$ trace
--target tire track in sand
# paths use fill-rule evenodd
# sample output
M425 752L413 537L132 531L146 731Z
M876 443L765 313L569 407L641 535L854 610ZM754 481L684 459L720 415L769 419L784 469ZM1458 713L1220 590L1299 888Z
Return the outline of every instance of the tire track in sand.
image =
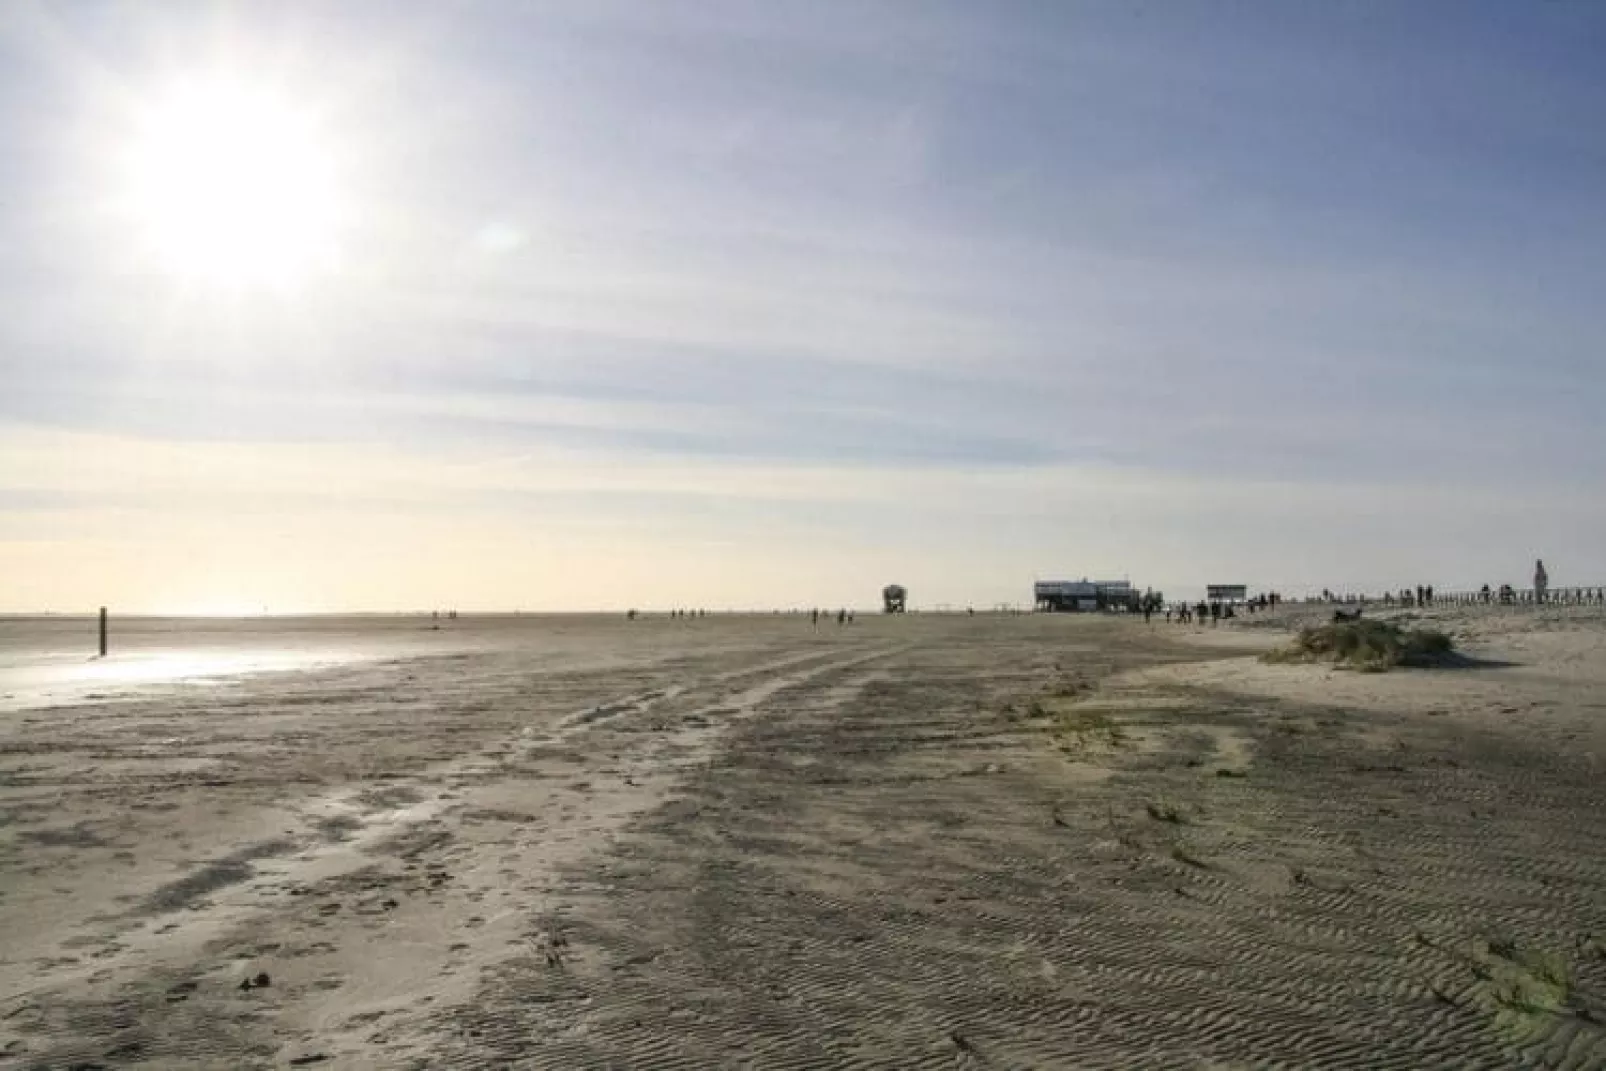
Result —
M1101 752L1109 777L1044 782L1041 737L999 742L969 670L926 653L842 706L798 704L783 721L749 721L692 797L644 822L616 851L605 896L584 873L571 875L565 962L510 961L484 982L471 1016L442 1017L429 1066L616 1067L1181 1067L1592 1069L1606 1066L1599 1006L1606 984L1606 913L1601 784L1571 755L1333 710L1267 703L1252 710L1199 693L1157 693L1151 711L1134 688L1128 717L1145 746ZM1509 988L1526 951L1562 949L1573 961L1571 992L1557 1008L1522 1010ZM1399 746L1378 746L1380 724L1399 732ZM1180 806L1175 820L1145 804L1170 799ZM1248 777L1217 777L1210 756Z
M530 950L525 914L488 905L489 891L535 901L556 871L597 851L617 828L660 803L684 773L704 760L720 736L778 696L888 656L900 648L888 646L855 653L809 652L604 699L545 726L526 726L507 740L440 763L385 789L377 810L371 792L343 789L302 805L303 833L199 868L218 879L209 885L189 876L145 899L145 916L129 918L104 956L59 971L3 1000L5 1032L15 1039L72 1036L71 1043L29 1055L48 1065L87 1061L110 1067L169 1056L173 1065L255 1051L259 1059L294 1058L306 1044L338 1052L371 1051L377 1022L394 1032L411 1013L459 1000L477 976L462 964L486 964ZM505 800L524 797L541 813L519 815L514 828L463 836L464 825L482 825L484 813L506 817ZM244 994L233 988L245 963L252 972L268 962L273 986ZM603 755L623 742L635 749L622 764L575 765L575 755ZM340 1022L320 1011L335 985L343 991ZM336 903L352 909L361 922L335 926L329 915ZM407 931L400 950L384 931ZM319 828L339 831L333 839L307 836ZM314 846L289 854L298 839Z

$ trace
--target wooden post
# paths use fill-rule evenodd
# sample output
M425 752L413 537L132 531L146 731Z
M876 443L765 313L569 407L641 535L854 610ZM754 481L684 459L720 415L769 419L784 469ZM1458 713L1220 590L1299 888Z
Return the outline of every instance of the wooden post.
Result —
M106 657L108 648L107 621L107 608L102 606L99 611L99 653L100 657Z

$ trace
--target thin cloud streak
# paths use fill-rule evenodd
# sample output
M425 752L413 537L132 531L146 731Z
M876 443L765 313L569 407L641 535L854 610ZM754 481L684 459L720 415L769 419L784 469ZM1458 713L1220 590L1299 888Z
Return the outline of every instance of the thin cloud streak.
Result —
M0 512L0 576L67 574L91 537L160 549L163 516L186 546L211 515L238 547L262 549L246 521L293 534L291 560L329 581L356 541L393 547L387 562L421 590L441 579L441 562L497 547L506 567L580 605L600 595L527 562L549 552L517 539L526 526L594 540L662 597L693 578L729 587L701 548L738 545L741 582L809 602L807 583L835 592L919 565L946 602L1018 592L1032 571L1125 569L1186 585L1231 568L1270 586L1391 583L1429 537L1457 547L1438 560L1470 578L1540 554L1606 580L1599 540L1606 434L1598 415L1606 227L1593 206L1606 174L1599 114L1606 86L1595 62L1606 19L1582 6L1423 5L1377 13L1253 3L1230 12L1133 11L1126 5L827 4L795 9L731 0L671 11L625 3L214 9L205 20L125 5L15 6L0 17L0 101L0 128ZM301 287L225 297L153 274L119 228L106 175L127 110L176 69L220 60L297 92L339 138L340 169L362 209L343 236L340 271ZM227 589L245 549L191 585ZM378 598L380 578L366 573L341 599ZM0 606L43 597L6 580Z

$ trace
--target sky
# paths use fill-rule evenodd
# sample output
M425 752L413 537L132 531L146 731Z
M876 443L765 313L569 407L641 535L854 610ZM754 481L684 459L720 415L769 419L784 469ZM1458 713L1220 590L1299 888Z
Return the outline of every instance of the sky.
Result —
M1542 556L1555 585L1606 583L1606 64L1606 8L1592 0L1414 2L766 2L12 3L0 7L0 610L189 612L871 606L886 582L904 583L915 606L1029 603L1033 579L1122 578L1186 597L1215 582L1286 591L1525 584Z

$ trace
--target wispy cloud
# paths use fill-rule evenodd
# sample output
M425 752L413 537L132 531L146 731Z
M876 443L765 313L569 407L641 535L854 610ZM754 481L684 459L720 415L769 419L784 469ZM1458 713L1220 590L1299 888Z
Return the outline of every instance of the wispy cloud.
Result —
M90 543L185 566L161 547L222 526L240 552L193 584L219 586L277 531L312 576L352 569L352 541L395 548L377 559L426 589L450 556L579 554L581 541L660 565L630 581L667 599L680 581L843 599L882 571L925 571L925 590L979 600L1020 589L1032 571L1123 569L1186 585L1220 569L1278 585L1396 582L1400 568L1474 576L1555 547L1582 576L1606 571L1596 543L1606 441L1598 409L1606 227L1593 208L1606 168L1596 116L1606 97L1594 50L1606 22L1585 4L1420 6L1386 12L1256 5L1209 13L1102 5L891 3L790 6L725 1L672 10L626 3L218 9L206 20L125 5L12 6L0 24L0 445L0 576L65 574ZM303 99L327 129L353 202L338 272L284 292L222 295L152 274L119 227L107 171L130 108L166 74L222 59ZM584 605L603 594L528 565L548 605ZM380 590L377 573L331 597L303 601L357 605ZM6 589L0 602L48 600L48 586ZM1452 553L1416 559L1429 534Z

